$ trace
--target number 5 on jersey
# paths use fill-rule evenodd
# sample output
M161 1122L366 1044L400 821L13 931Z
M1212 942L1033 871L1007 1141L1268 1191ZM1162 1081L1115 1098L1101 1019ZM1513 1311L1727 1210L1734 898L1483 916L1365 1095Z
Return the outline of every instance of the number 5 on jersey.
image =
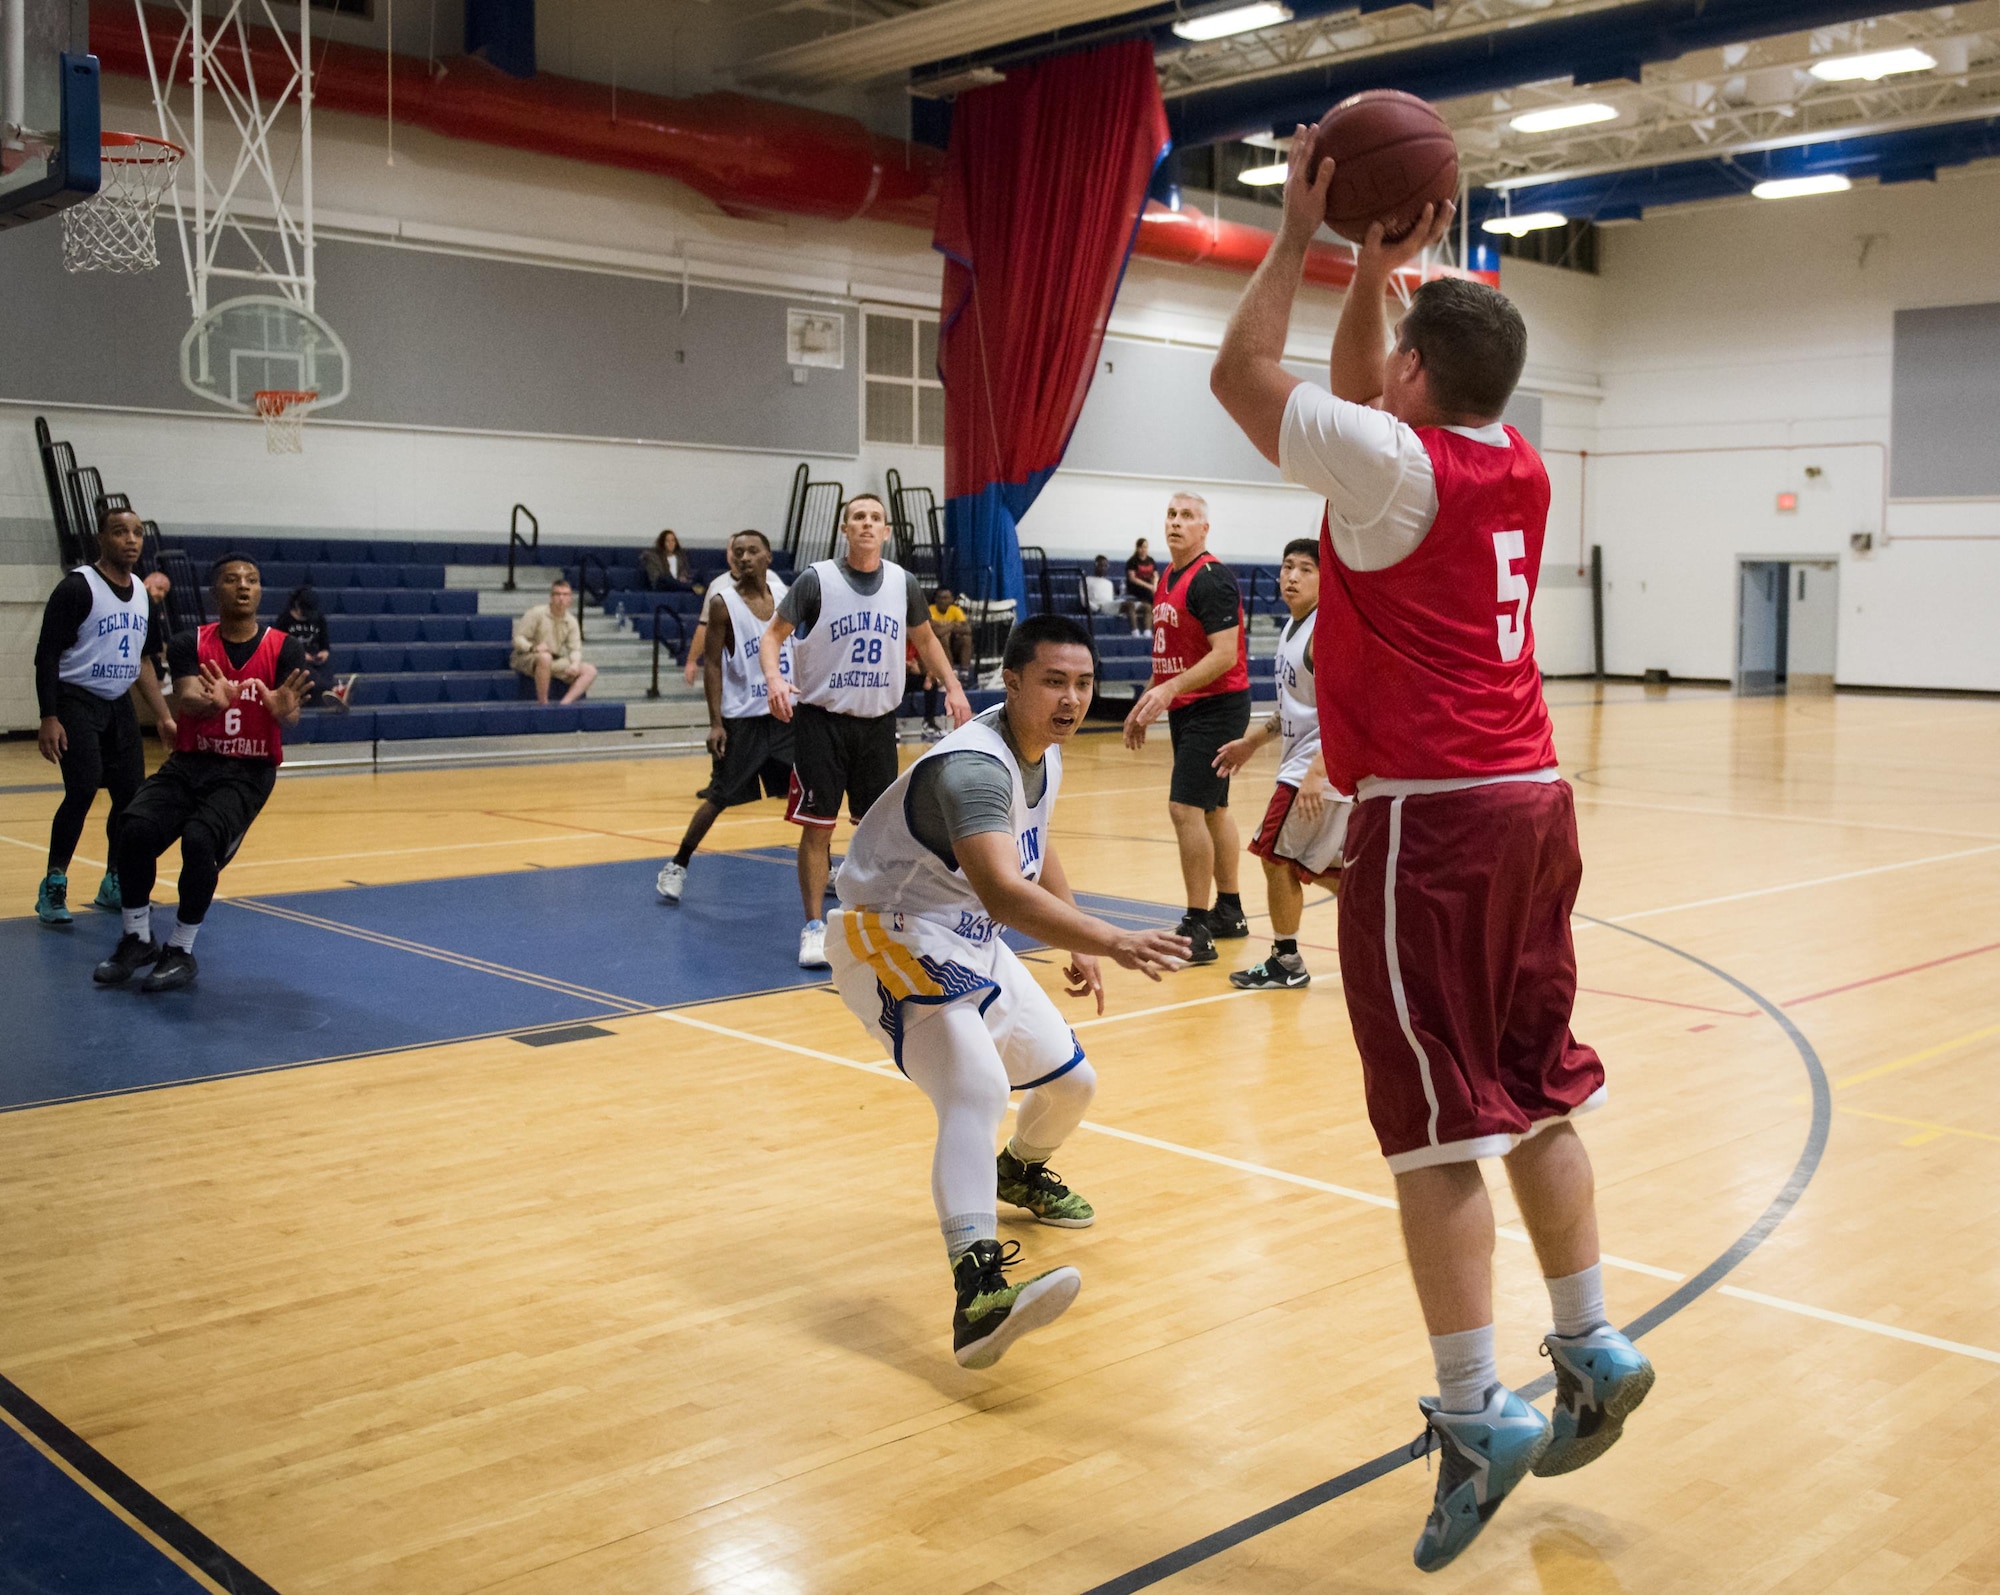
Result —
M1495 616L1499 653L1503 662L1512 663L1520 657L1526 638L1527 614L1530 592L1526 576L1512 569L1513 561L1525 559L1525 540L1523 531L1514 530L1492 533L1497 570L1497 600L1504 605L1513 605L1512 612Z

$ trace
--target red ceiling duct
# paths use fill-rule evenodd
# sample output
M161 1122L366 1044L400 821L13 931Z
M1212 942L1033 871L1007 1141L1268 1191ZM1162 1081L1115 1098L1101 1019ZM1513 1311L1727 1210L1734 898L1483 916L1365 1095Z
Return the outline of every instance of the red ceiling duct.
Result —
M837 220L866 218L931 229L944 155L928 147L878 135L852 119L728 92L676 99L628 91L549 74L518 81L471 57L455 57L435 64L332 41L315 42L314 102L319 107L378 119L388 115L388 80L393 71L395 119L451 137L652 173L675 179L733 215L783 213ZM1274 238L1269 231L1211 217L1190 206L1176 212L1150 203L1138 230L1136 253L1151 258L1248 274L1260 262ZM147 77L146 39L134 9L113 5L92 8L89 40L105 71ZM271 30L245 26L248 52L260 83L283 83L291 77L290 57ZM1308 253L1306 280L1339 289L1352 279L1352 255L1345 250L1315 243ZM154 60L163 69L175 56L182 25L179 14L150 8L144 14ZM190 81L185 53L179 55L177 81Z

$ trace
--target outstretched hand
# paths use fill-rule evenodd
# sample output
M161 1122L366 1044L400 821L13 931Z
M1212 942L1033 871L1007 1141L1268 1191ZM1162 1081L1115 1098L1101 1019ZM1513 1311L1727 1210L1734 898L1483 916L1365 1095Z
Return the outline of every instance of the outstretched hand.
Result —
M1308 171L1314 144L1313 129L1299 123L1292 137L1288 155L1288 171L1283 193L1284 219L1281 230L1296 243L1309 240L1325 220L1327 198L1336 164L1330 157L1320 159L1316 171Z
M1063 971L1068 995L1078 997L1095 994L1096 1012L1101 1015L1105 1010L1104 988L1099 960L1092 955L1072 953L1069 964Z
M295 720L312 685L311 673L300 668L292 672L278 685L263 690L261 695L270 713L281 722L288 724Z
M1258 746L1246 735L1224 744L1212 760L1212 767L1217 774L1225 778L1231 777L1245 766L1255 754Z
M1146 930L1129 933L1121 937L1111 951L1111 957L1122 967L1139 971L1157 982L1163 973L1175 971L1184 967L1191 956L1192 946L1188 939L1168 930Z
M199 666L199 678L202 698L215 710L224 711L234 703L241 689L238 682L229 676L214 661L204 661Z
M1392 242L1385 238L1384 227L1379 221L1371 225L1360 251L1357 266L1358 273L1378 272L1385 276L1405 266L1445 237L1456 215L1456 203L1447 200L1442 206L1427 204L1413 227L1401 238Z

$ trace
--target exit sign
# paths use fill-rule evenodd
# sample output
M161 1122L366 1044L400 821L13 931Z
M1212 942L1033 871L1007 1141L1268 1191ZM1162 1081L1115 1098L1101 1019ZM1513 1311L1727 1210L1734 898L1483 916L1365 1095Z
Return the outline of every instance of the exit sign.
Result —
M1777 510L1782 513L1796 512L1798 504L1798 495L1793 492L1782 492L1777 495Z

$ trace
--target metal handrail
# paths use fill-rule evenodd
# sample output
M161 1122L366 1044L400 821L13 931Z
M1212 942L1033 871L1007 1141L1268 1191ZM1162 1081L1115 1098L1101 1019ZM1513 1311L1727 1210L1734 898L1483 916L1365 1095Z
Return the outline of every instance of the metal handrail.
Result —
M662 640L660 622L663 615L673 619L679 640L675 651L677 663L681 661L679 651L687 646L688 638L685 621L677 610L665 603L654 606L652 618L652 662L651 683L645 695L651 700L661 697L659 668Z
M539 523L537 517L523 504L518 503L513 506L510 516L507 573L504 590L512 592L516 589L516 556L518 548L526 548L539 553ZM522 538L517 528L522 517L527 519L532 529L532 540Z
M611 579L608 565L604 558L586 549L578 554L575 588L577 597L576 610L580 635L583 631L583 621L586 602L593 596L588 584L589 569L594 565L601 574L601 584L594 597L602 609L607 610L611 591Z

